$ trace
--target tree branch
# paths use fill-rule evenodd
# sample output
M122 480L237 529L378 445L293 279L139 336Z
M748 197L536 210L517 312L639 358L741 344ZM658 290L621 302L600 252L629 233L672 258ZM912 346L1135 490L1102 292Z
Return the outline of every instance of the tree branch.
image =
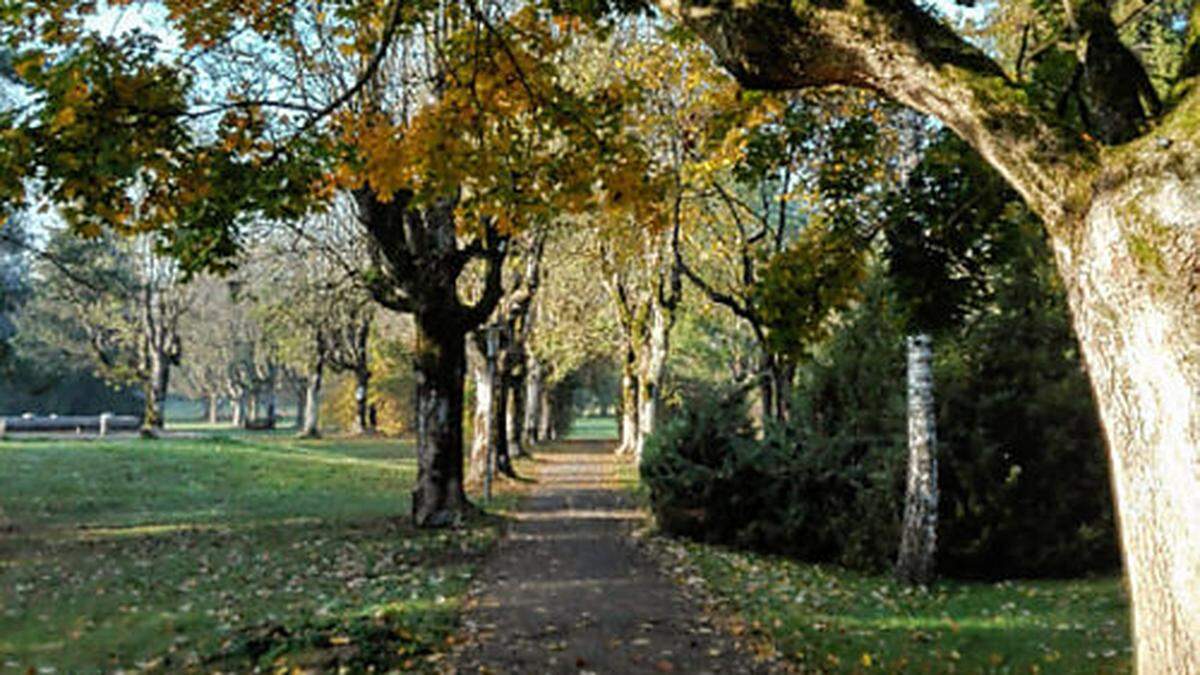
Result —
M776 90L841 84L877 91L919 111L938 117L996 167L1047 223L1075 223L1067 205L1081 203L1071 198L1098 163L1098 148L1089 145L1060 122L1028 104L1025 92L992 60L910 0L848 0L838 3L803 2L793 6L773 3L716 6L699 0L661 0L665 9L692 27L713 49L724 66L746 86Z

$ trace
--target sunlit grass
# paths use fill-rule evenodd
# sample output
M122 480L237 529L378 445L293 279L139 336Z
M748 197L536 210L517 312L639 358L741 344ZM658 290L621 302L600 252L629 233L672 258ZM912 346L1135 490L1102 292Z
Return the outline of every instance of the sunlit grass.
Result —
M0 443L0 546L0 671L48 668L72 672L153 666L168 670L245 670L277 660L326 670L340 664L400 667L437 647L454 627L458 604L479 554L495 539L495 527L482 523L457 533L417 532L408 523L409 495L416 470L410 443L381 438L297 441L287 436L232 435L198 439L118 442L26 441Z
M1118 579L1016 581L997 583L940 582L928 589L906 588L887 577L856 574L836 567L810 564L698 544L670 542L687 569L703 578L720 599L739 614L734 629L757 635L807 672L1122 673L1131 672L1131 645L1125 595Z
M619 435L616 417L581 417L576 419L567 435L565 440L617 440Z

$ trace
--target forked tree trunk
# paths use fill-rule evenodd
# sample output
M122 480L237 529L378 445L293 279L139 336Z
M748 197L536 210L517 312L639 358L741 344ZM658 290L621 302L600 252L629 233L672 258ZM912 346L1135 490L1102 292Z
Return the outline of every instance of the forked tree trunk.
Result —
M417 383L415 419L417 431L418 476L412 495L414 523L422 527L443 527L460 523L471 507L463 490L463 449L462 445L463 383L465 372L465 337L458 323L436 311L415 313L416 335L414 366Z
M309 438L316 438L320 436L319 421L320 397L325 363L323 358L318 358L312 367L306 381L304 415L303 425L299 434L300 437Z
M539 425L539 420L541 409L543 382L543 369L539 360L531 356L529 360L529 368L525 383L525 396L524 435L527 443L534 444L541 441Z
M932 340L926 333L908 337L907 344L907 370L908 446L909 450L904 513L899 551L895 573L901 581L912 584L928 584L934 577L937 534L938 490L936 419L934 404L934 388L932 368Z

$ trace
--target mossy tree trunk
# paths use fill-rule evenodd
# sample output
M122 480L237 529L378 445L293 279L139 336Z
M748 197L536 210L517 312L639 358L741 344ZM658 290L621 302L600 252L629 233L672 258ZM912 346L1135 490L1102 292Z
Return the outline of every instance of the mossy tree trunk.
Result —
M1200 416L1200 158L1200 93L1191 81L1179 83L1185 94L1150 130L1120 147L1108 148L1089 141L1029 103L1026 93L984 54L908 0L877 2L851 0L841 3L815 3L728 5L664 3L664 8L682 17L715 51L725 67L749 87L784 89L840 84L875 90L939 119L968 142L1008 180L1046 224L1107 436L1125 563L1131 591L1137 667L1143 673L1200 672Z

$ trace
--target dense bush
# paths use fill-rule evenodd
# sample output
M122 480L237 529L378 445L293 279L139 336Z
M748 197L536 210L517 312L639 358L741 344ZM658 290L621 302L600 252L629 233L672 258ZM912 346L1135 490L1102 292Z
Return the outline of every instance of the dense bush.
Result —
M642 469L659 522L666 530L706 540L792 554L807 560L833 562L857 569L883 571L892 565L898 545L906 460L903 333L886 282L877 279L870 284L862 303L801 374L791 422L754 431L742 403L730 395L693 393L650 441ZM1001 279L995 307L977 317L966 328L936 345L935 375L939 411L941 507L939 529L939 568L946 575L981 578L1070 575L1111 568L1118 562L1101 434L1060 293L1048 272L1026 270Z

